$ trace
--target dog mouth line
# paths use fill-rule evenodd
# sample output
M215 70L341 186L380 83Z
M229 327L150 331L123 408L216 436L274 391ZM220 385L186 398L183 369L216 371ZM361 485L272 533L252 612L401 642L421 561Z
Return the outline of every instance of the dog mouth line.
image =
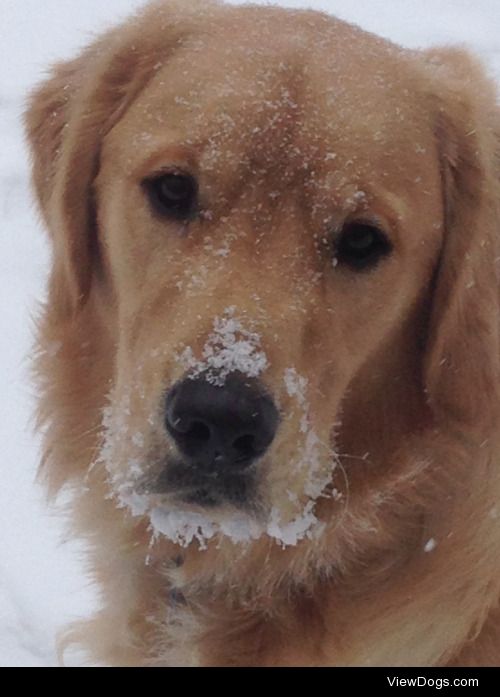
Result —
M218 507L228 502L222 492L217 489L206 485L201 484L197 486L183 487L179 487L172 489L168 492L168 502L176 505L180 503L194 506L205 509L210 509Z
M256 487L256 467L252 465L243 472L231 474L209 469L201 472L196 467L189 464L180 459L170 459L162 465L160 473L147 475L136 482L134 488L135 492L140 495L164 500L166 504L171 503L183 503L212 508L220 505L231 504L242 510L254 513L262 507L257 504Z
M255 474L234 475L235 487L231 488L226 481L222 483L217 476L193 477L193 471L186 467L181 459L173 458L163 462L162 474L151 473L124 487L119 496L122 505L128 508L134 516L148 516L153 536L162 535L185 548L195 540L201 549L206 549L208 541L215 536L222 535L235 543L245 543L267 536L282 547L295 546L304 538L315 539L322 534L325 524L315 516L316 500L310 498L292 515L283 516L280 510L257 495L257 483Z

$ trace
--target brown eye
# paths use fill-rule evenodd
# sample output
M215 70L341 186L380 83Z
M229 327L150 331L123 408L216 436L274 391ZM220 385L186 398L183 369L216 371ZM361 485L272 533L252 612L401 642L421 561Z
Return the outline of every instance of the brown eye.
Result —
M384 257L390 254L392 246L385 233L373 224L362 222L350 222L345 225L335 243L335 258L338 264L346 265L354 270L363 270L372 268Z
M187 220L195 214L197 207L197 203L198 187L195 178L190 175L180 172L170 172L145 181L144 186L150 201L155 211L159 214L166 217L177 220Z

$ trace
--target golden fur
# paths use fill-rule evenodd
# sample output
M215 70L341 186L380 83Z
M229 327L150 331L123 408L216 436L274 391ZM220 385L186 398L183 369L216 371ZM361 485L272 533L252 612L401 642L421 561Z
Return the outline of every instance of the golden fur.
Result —
M44 432L43 474L52 493L71 486L74 531L89 540L91 573L102 593L102 610L72 631L69 639L83 643L91 662L115 665L500 665L500 551L499 141L494 87L476 60L460 50L408 51L321 13L193 0L164 0L102 36L74 60L60 65L32 95L25 120L33 155L34 185L53 248L53 266L38 335L39 422ZM333 476L313 510L325 527L320 535L283 548L267 535L243 546L222 537L184 548L150 532L147 519L117 506L109 470L123 474L136 442L130 434L144 434L141 465L146 468L165 437L155 420L163 394L184 372L176 357L185 345L200 353L216 319L230 306L258 332L270 364L261 379L280 405L283 422L261 468L266 501L285 514L292 501L304 503L307 472L290 466L297 452L307 452L301 411L282 378L288 368L305 381L308 426L317 438L316 466ZM331 227L355 216L379 219L392 236L395 252L368 274L334 266L323 241ZM185 228L152 215L140 183L150 173L169 166L188 168L199 178L205 212ZM104 436L102 414L110 399L117 411L124 403L125 427L107 470L99 454Z

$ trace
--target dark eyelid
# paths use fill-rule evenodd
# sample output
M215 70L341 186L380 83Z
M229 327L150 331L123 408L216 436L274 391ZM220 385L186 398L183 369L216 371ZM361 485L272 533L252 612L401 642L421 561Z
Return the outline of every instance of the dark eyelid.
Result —
M186 167L179 166L175 165L166 165L154 170L150 173L143 177L142 182L143 185L161 178L162 177L170 174L189 177L196 180L196 175L192 172Z
M375 228L385 235L388 241L392 243L391 227L382 218L374 214L369 214L365 215L362 214L349 216L336 224L333 230L333 238L335 242L342 234L349 225L364 225Z

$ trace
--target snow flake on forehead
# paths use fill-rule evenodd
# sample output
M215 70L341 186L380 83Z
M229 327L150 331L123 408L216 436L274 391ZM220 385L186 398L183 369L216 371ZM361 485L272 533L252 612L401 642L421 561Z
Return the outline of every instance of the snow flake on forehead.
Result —
M222 386L230 373L237 371L249 377L256 378L270 366L267 357L260 345L262 340L259 335L244 328L242 321L235 316L236 308L232 306L225 309L223 316L215 318L213 325L213 331L209 336L203 348L201 360L196 358L191 347L186 347L177 358L180 362L189 372L189 378L195 378L203 373L206 380L213 385Z

